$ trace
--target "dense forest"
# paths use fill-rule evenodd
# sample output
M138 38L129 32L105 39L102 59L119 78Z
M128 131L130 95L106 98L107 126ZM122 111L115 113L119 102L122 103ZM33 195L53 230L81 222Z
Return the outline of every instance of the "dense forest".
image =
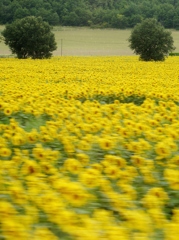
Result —
M157 19L164 27L169 28L179 29L179 0L0 0L0 24L6 24L18 19L31 15L36 16L41 16L44 20L49 22L51 25L74 26L85 26L105 28L109 27L125 29L126 28L132 28L137 23L141 22L143 19L152 17Z

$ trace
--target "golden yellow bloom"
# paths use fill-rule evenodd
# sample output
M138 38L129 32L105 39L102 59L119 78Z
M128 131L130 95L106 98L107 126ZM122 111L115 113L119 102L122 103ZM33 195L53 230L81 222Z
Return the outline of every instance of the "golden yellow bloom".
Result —
M47 142L51 142L53 138L48 134L43 134L39 135L40 140L45 143Z
M14 216L18 213L17 212L13 206L12 204L7 201L2 201L1 199L0 204L0 217L1 219L10 218L13 216Z
M41 162L40 167L41 167L41 171L46 174L53 174L55 170L53 166L48 162Z
M135 165L133 166L139 167L145 165L145 161L147 161L142 157L138 155L134 155L131 157L132 163Z
M40 167L34 160L30 160L28 159L26 160L25 160L21 168L21 174L24 175L35 175L39 173L40 171Z
M152 208L148 210L148 212L152 220L155 227L156 228L160 229L164 227L167 222L166 216L165 215L163 211L159 208Z
M132 233L132 240L140 240L138 239L143 240L149 240L150 238L150 234L149 233L145 233L141 232L143 233L139 232L136 232Z
M38 210L35 206L29 205L28 205L24 207L26 215L27 216L31 217L30 218L29 221L31 221L31 224L37 223L39 219Z
M153 142L157 142L159 139L159 135L158 135L154 133L150 131L152 130L149 130L145 132L145 136L147 140Z
M79 142L77 146L80 150L87 151L91 149L91 145L88 141L84 140L83 140L79 141Z
M127 184L133 181L134 177L136 176L134 172L133 171L132 169L132 173L130 168L126 168L125 170L121 170L119 173L119 176L121 184L125 184L123 183Z
M158 156L157 155L157 159L167 158L171 155L171 151L169 145L168 147L167 143L163 142L159 142L155 147L155 150Z
M2 137L0 137L0 145L1 147L5 147L7 143L6 139L5 139Z
M25 193L25 189L21 186L15 185L16 186L12 186L9 188L10 194L12 198L13 202L15 202L17 204L23 205L24 203L24 206L27 202L27 198L28 199L27 193Z
M170 128L166 130L166 134L171 138L175 140L179 139L178 138L178 130L174 128Z
M112 155L105 155L104 159L104 163L105 161L111 164L117 165L119 168L124 168L126 165L126 160L123 158L118 156Z
M109 166L104 169L104 171L107 176L108 177L112 179L116 179L119 178L120 172L118 167L114 165L110 165L112 166Z
M13 112L11 108L10 107L6 107L4 110L4 114L7 116L10 116L12 113Z
M151 146L148 141L145 140L140 138L139 141L140 145L144 152L144 150L148 150L152 147Z
M126 194L131 200L135 200L137 196L137 192L136 191L131 185L127 184L123 184L123 182L121 185L120 181L118 182L120 189L121 189L123 194Z
M96 222L102 222L103 224L107 224L112 221L113 221L113 217L111 213L111 212L101 209L96 209L93 214L93 218L96 220L98 221Z
M105 138L100 138L99 140L99 144L101 148L101 149L106 150L110 150L114 148L115 147L115 143L111 138L107 137Z
M103 166L102 165L98 163L93 163L95 164L91 164L91 166L92 168L97 170L101 173L103 169Z
M164 174L165 179L167 180L171 189L175 190L179 190L179 170L175 169L177 170L173 169L165 169Z
M33 129L31 132L27 133L27 134L26 138L27 136L27 141L30 143L35 143L38 139L38 131L37 133L36 129Z
M3 157L9 157L11 154L12 153L10 149L8 148L3 147L1 148L0 149L0 156Z
M83 153L79 153L77 154L76 155L77 159L79 160L82 165L83 166L87 166L85 165L89 164L89 162L90 160L88 155Z
M154 183L158 180L155 178L155 176L151 170L148 166L141 166L140 169L140 171L143 177L145 183L151 183L149 184Z
M129 209L126 213L125 217L127 218L127 221L131 229L138 230L138 231L146 233L150 233L152 230L152 223L150 218L144 211L140 210L135 210L129 211Z
M12 136L11 140L13 145L18 146L19 146L25 143L26 141L26 137L24 136L21 135L23 134L14 134L16 135Z
M39 147L39 145L35 148L33 148L33 156L38 160L42 161L46 161L48 155L44 148L40 145Z
M104 163L105 161L111 164L115 164L115 162L116 156L114 155L106 154L104 157Z
M136 167L132 166L128 166L130 165L126 166L125 170L127 171L129 175L132 179L136 177L137 175L138 177L138 171L137 173Z
M68 155L70 155L75 152L75 147L73 143L69 140L67 139L68 140L63 140L64 148L66 153L67 151Z
M177 192L179 188L179 169L178 146L179 130L178 115L179 111L178 76L176 71L179 61L177 57L169 57L162 63L138 61L138 57L127 57L66 57L56 58L35 61L31 59L23 60L18 60L14 58L0 59L0 79L1 84L0 107L0 115L7 117L1 119L0 130L0 234L2 238L9 240L50 239L65 238L81 240L148 240L154 238L163 238L167 240L178 240L179 218L177 203ZM137 105L139 99L142 105Z
M136 141L131 141L131 142L127 144L127 149L137 154L140 154L143 150L141 145L140 142Z
M99 171L95 169L91 169L91 171L85 170L87 171L83 171L80 175L79 173L79 179L81 183L90 188L92 188L100 186L100 179L101 177Z
M23 160L21 156L18 156L14 155L11 159L12 162L13 160L14 164L20 164Z
M172 221L178 223L179 225L179 209L175 208L173 211L173 214Z
M77 160L72 158L69 158L65 160L64 165L64 169L68 171L73 174L79 174L81 172L82 168L82 167L81 163Z
M168 196L166 192L165 192L163 188L158 187L154 187L150 189L147 194L150 195L152 195L158 198L159 200L164 201L168 200Z
M64 190L62 189L63 192L62 192L64 199L68 201L72 206L82 206L88 202L86 201L89 201L91 197L91 195L87 193L79 183L75 183L71 182L70 184L66 185Z
M177 145L172 138L167 138L166 145L167 143L170 148L172 152L174 152L178 150L178 146Z
M168 240L178 240L179 232L179 224L177 223L170 222L166 224L164 229L165 235L165 239Z
M149 194L145 195L143 199L142 200L143 206L150 209L158 208L162 208L160 207L163 205L159 198L153 195L147 195Z
M33 236L34 240L45 240L43 239L50 240L58 240L59 238L51 232L48 228L44 227L45 228L36 228L34 232L33 231Z
M117 240L119 239L128 240L130 239L130 235L127 230L128 229L120 226L109 226L107 232L106 230L107 234L106 232L107 239L112 240Z
M16 219L12 219L8 218L10 219L5 219L1 224L2 232L6 239L18 240L19 239L29 239L30 235L25 227L23 223L17 222Z
M174 164L177 168L179 165L179 156L175 156L170 159L168 161L169 164Z
M88 200L90 200L91 197L90 194L89 194L82 190L76 189L75 188L70 192L71 193L67 195L66 193L65 198L72 206L78 207L82 206L86 204Z

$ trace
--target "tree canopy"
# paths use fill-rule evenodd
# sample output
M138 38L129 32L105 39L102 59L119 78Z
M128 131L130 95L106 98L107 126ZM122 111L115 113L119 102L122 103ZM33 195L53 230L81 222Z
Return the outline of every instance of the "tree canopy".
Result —
M172 28L179 29L179 0L74 0L4 0L0 0L0 24L4 24L11 23L16 20L29 16L41 16L43 20L48 22L51 25L74 26L108 27L121 28L130 28L147 18L155 18L166 28Z
M173 45L174 42L170 31L166 30L161 24L156 21L157 20L152 18L150 19L146 19L141 23L137 24L133 29L132 31L129 39L130 47L136 54L140 55L140 59L146 61L163 61L168 54L176 48Z
M49 58L52 56L52 52L57 48L54 35L51 31L51 27L48 23L43 21L41 17L39 17L29 16L16 21L6 26L2 33L1 33L4 39L5 44L8 45L13 54L16 54L18 58L31 58L35 59L37 58L41 59L44 58Z

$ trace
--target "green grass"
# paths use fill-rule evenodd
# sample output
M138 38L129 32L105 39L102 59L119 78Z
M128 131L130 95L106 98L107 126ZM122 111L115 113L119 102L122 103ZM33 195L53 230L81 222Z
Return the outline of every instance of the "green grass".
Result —
M3 57L7 55L10 55L11 53L7 46L2 42L0 40L0 57ZM0 35L1 33L1 32L4 28L5 27L0 25Z
M132 55L132 52L128 46L129 44L127 40L130 34L130 30L105 29L101 29L79 28L69 27L57 28L56 26L55 31L56 40L58 44L58 49L53 53L57 55L61 55L61 40L62 42L62 55L118 55Z
M54 31L57 44L58 47L56 51L54 51L54 55L57 56L63 55L64 56L92 56L99 55L103 56L118 55L122 56L123 55L133 55L133 51L129 48L129 44L127 40L130 36L131 30L127 29L128 30L108 29L93 29L82 27L54 27ZM176 48L175 52L179 52L179 31L172 30L172 35L174 39L174 44ZM9 55L11 53L7 46L0 42L0 56ZM3 31L4 26L0 26L0 31Z

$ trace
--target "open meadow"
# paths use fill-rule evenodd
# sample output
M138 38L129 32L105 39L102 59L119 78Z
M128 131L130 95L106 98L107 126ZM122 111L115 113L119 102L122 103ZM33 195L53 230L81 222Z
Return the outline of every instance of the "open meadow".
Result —
M60 55L67 56L118 56L133 55L133 51L129 48L129 44L127 40L130 36L131 30L127 29L128 30L108 29L92 29L88 28L66 27L54 27L55 38L57 43L58 49L54 53L55 56L62 56ZM175 52L179 52L179 31L172 30L172 34L176 48ZM0 42L0 56L7 55L11 54L7 46ZM1 32L5 26L0 26L0 30Z
M70 57L65 56L53 58L49 60L20 60L12 58L0 58L0 199L0 240L59 240L178 240L179 232L179 81L178 69L179 63L179 57L170 57L164 62L140 62L136 56L110 57Z

